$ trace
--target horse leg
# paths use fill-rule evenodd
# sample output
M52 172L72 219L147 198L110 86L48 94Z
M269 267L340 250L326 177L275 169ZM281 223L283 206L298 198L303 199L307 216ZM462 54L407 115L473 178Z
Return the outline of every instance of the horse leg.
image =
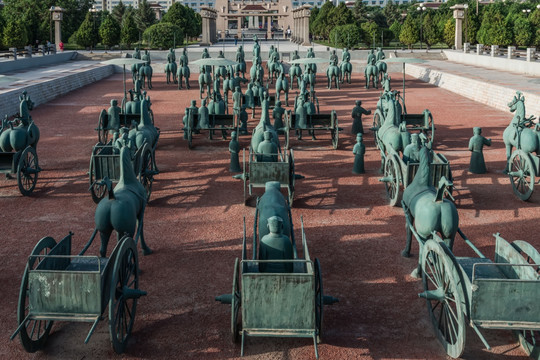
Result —
M181 74L179 77L178 86L179 91L181 88L182 90L182 85L183 77Z
M99 231L101 243L100 252L100 256L102 257L106 257L108 243L112 232L112 228L103 231Z
M410 257L410 253L412 244L412 233L409 226L410 226L409 221L409 217L407 214L406 219L406 225L405 223L406 231L406 245L404 250L402 250L401 255L402 257L406 257L406 258Z
M144 255L148 255L153 253L153 251L148 246L145 241L144 236L143 224L144 208L143 209L139 217L138 221L138 225L137 236L139 236L141 241L141 246Z
M288 107L289 106L288 97L288 92L285 92L285 98L286 106Z
M186 88L189 89L190 89L189 78L187 77L185 77L186 84Z
M503 173L507 174L510 168L509 163L509 161L511 154L513 146L510 143L506 145L506 165L504 171L503 169Z

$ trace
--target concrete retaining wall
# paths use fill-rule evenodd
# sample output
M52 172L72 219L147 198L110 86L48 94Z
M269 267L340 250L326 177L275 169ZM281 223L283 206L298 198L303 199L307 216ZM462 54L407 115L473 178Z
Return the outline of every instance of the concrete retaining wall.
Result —
M506 112L510 111L507 105L515 95L517 90L509 87L503 87L489 83L479 81L460 76L447 73L412 64L407 64L406 69L406 73L421 80L468 98ZM523 92L526 99L527 116L540 114L540 97L527 92Z
M67 51L65 52L59 52L55 54L45 55L34 55L30 58L18 57L17 60L5 61L0 62L0 73L5 73L23 70L26 69L34 69L41 66L46 66L63 62L73 59L77 56L77 51Z
M79 88L95 82L114 74L114 67L110 65L103 65L89 70L80 72L43 82L29 85L23 88L20 88L0 94L0 115L3 116L6 114L10 117L19 112L19 96L23 90L27 91L35 105L36 106L50 101L57 97L68 93Z
M489 55L478 55L475 53L466 53L458 51L448 50L444 50L446 57L450 61L487 68L495 69L504 71L536 76L540 76L540 62L527 62L525 58L517 58L509 59L501 56L497 57L492 57Z

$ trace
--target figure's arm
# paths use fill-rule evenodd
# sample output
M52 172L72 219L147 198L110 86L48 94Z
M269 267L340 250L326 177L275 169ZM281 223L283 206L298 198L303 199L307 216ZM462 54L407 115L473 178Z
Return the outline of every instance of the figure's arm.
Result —
M483 141L484 145L488 146L492 146L491 145L492 142L490 138L485 138L484 136Z
M473 141L474 137L470 139L469 144L469 151L473 151L473 147L474 143Z
M371 114L371 110L367 110L363 108L362 109L362 113L366 115L370 115Z

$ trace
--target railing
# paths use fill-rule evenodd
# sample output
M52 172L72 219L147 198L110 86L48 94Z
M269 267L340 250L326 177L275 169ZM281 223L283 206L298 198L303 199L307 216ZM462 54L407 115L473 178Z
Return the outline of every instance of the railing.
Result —
M40 54L43 56L47 54L56 54L56 47L54 44L50 44L48 47L45 45L39 45L37 49L32 48L31 46L27 46L21 49L13 48L9 48L9 51L0 52L0 57L7 58L12 58L16 60L20 57L32 57L33 54Z
M509 46L506 48L502 48L498 45L492 45L490 46L482 44L476 44L476 51L472 50L470 43L464 43L463 50L464 53L476 52L476 55L482 55L484 54L489 55L492 57L498 57L503 56L509 59L520 58L525 58L529 62L535 61L540 59L540 54L536 52L536 48L528 48L524 51L517 50L515 46Z

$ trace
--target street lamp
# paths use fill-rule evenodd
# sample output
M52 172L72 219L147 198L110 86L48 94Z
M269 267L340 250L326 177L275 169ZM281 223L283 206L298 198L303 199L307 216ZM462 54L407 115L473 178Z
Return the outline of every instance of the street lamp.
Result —
M426 8L423 3L420 3L418 7L417 6L417 11L420 11L421 13L421 21L420 38L420 49L422 49L422 42L423 38L422 34L423 26L423 13L426 9Z
M92 42L91 49L90 53L93 53L93 50L95 38L95 20L96 14L98 10L96 9L94 3L89 10L89 11L92 15L93 20L92 37Z

